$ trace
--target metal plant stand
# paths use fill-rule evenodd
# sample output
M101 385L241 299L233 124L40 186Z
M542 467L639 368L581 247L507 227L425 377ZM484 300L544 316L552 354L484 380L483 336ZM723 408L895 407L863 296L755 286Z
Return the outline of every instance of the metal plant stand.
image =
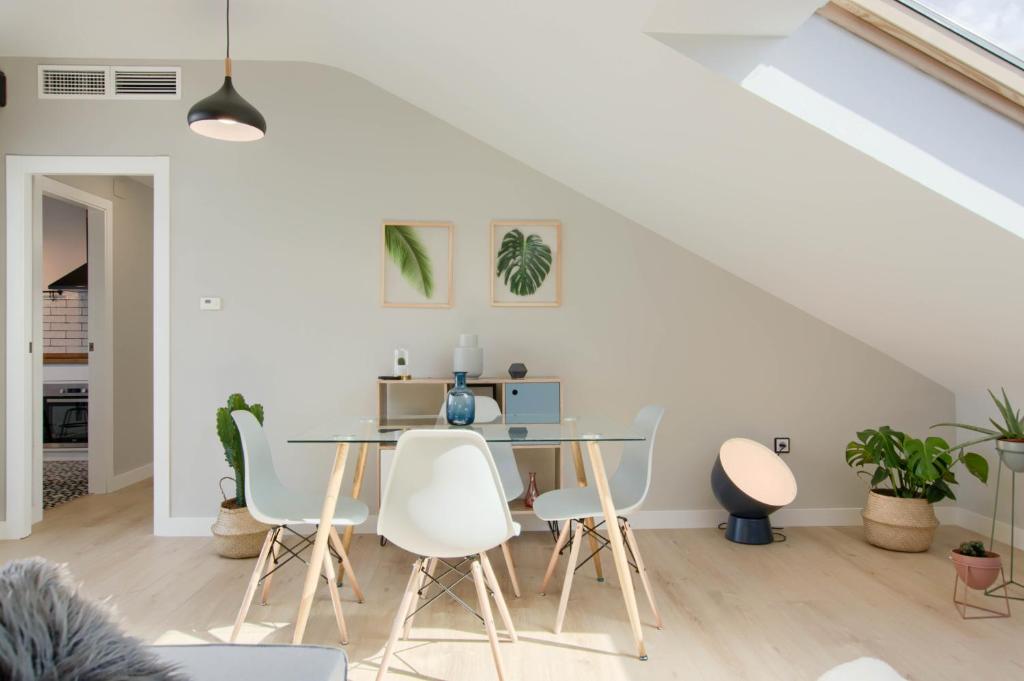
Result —
M1011 482L1010 534L1009 544L1010 548L1010 556L1009 579L1005 579L1004 574L1004 581L985 590L985 595L997 598L1007 598L1024 602L1024 596L1015 596L1009 595L1009 587L1013 585L1024 589L1024 584L1015 580L1014 572L1015 554L1014 546L1015 534L1015 492L1016 474L1012 473ZM993 512L989 547L989 551L993 551L1000 485L1001 473L1004 464L1000 455L997 472L996 497ZM995 593L1002 589L1002 593Z

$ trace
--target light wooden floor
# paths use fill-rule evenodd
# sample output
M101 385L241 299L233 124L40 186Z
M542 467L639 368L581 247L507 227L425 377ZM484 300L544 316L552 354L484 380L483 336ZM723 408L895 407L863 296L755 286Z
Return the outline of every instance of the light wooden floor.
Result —
M651 660L636 660L616 580L598 584L589 566L577 574L562 636L551 634L560 589L541 597L536 592L552 543L550 536L535 532L513 541L524 598L515 601L506 580L503 585L521 641L500 645L511 678L534 681L664 679L813 679L834 665L865 655L885 659L909 679L1024 678L1024 602L1012 619L962 622L951 603L952 569L946 557L949 547L971 536L965 529L941 527L933 550L926 554L898 554L875 549L862 541L860 528L796 528L788 531L790 541L761 548L729 544L714 530L638 531L666 627L656 631L642 594L638 595ZM151 488L142 482L112 495L84 497L49 511L28 540L0 543L0 561L36 555L68 564L91 597L112 598L130 633L158 643L209 642L226 640L253 562L216 558L208 539L151 537ZM353 664L352 680L372 679L411 564L411 557L394 547L380 548L373 535L357 535L351 554L368 601L360 606L346 586L341 593L352 640L347 649ZM436 605L418 615L412 641L400 642L391 678L480 680L495 678L483 628L454 604ZM289 642L303 570L294 562L276 578L270 606L254 605L242 637L248 642ZM306 638L309 643L336 644L336 633L327 592L321 586ZM492 558L501 579L506 579L499 551ZM475 602L470 582L465 597Z

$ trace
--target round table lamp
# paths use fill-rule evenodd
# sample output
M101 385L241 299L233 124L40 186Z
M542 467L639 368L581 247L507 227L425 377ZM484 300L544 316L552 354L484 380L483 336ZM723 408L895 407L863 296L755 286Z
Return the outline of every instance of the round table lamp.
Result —
M797 495L797 486L794 476L782 458L767 447L755 441L744 438L733 438L726 441L721 447L711 474L712 489L717 500L730 513L725 535L730 541L746 544L768 544L774 540L769 516L774 511L791 503Z

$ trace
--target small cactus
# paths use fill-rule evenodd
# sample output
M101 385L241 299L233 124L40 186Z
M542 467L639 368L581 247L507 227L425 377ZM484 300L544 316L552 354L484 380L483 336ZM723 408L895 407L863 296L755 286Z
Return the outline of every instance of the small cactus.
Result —
M231 416L232 411L245 410L251 412L262 426L264 419L263 405L257 404L248 405L241 394L236 393L229 396L226 407L218 408L216 418L217 433L224 449L225 458L234 471L236 488L236 503L238 507L246 507L244 482L245 478L244 463L240 434Z
M985 557L989 554L981 541L974 541L962 542L958 549L958 553L964 556L975 557Z

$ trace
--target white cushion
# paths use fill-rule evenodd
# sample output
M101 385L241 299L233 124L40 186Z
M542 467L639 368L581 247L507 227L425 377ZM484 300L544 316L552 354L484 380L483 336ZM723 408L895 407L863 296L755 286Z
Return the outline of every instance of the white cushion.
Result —
M862 657L835 667L819 677L818 681L905 681L905 678L889 665L881 660L868 657Z

